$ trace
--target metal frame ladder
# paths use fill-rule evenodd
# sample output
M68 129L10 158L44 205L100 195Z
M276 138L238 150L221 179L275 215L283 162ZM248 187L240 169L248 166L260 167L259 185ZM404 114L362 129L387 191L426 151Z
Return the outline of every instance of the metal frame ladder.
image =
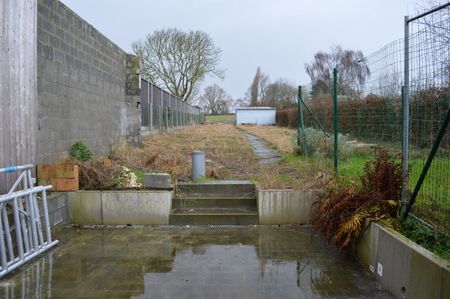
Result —
M21 172L16 181L7 194L0 195L0 278L57 244L59 240L52 240L48 212L46 194L46 190L51 189L52 185L44 186L33 186L33 180L31 174L32 165L25 165L16 167L0 168L0 174L7 173ZM45 235L43 230L38 200L42 200L42 210L44 222Z

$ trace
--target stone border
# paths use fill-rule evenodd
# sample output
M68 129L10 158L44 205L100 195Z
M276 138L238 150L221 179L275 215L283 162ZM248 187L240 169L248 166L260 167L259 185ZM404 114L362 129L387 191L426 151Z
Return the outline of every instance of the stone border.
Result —
M280 189L270 189L266 190L259 190L257 193L257 203L260 225L295 224L310 224L311 210L314 203L320 200L323 195L323 191L314 189L310 190Z
M382 226L373 222L363 236L355 245L354 250L354 254L357 260L367 269L372 272L376 279L397 298L450 298L450 263L439 257L410 240L396 231Z
M68 193L68 222L81 225L168 225L172 199L172 191L154 190L131 190L129 191L80 191Z

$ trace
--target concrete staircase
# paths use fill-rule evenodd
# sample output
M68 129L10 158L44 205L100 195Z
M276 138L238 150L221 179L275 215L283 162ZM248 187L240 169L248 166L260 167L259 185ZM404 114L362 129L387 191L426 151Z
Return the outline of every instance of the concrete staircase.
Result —
M172 210L169 217L169 223L172 225L243 225L258 224L258 215L256 203L256 198L255 185L247 181L212 181L201 183L189 183L179 184L176 196L172 199Z

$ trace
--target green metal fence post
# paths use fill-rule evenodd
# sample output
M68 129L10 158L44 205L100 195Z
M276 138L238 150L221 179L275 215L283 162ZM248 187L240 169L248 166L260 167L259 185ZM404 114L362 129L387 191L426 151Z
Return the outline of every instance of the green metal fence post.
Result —
M338 101L337 103L338 98L337 77L337 70L335 67L333 70L333 117L334 139L334 164L335 174L338 175L338 136L339 132L338 123Z
M408 185L409 161L409 134L410 130L409 101L410 84L409 45L409 17L405 15L404 28L404 82L402 100L402 171L403 175L402 180L402 185L401 196L402 208L401 212L405 213L406 206Z
M304 128L304 123L302 109L302 102L303 104L302 97L302 91L301 86L298 86L298 107L297 111L298 113L297 134L297 145L300 149L300 133L301 133L303 141L303 150L305 158L308 155L307 150L307 145L306 136Z
M401 143L402 151L402 179L401 202L401 215L404 215L407 205L407 200L406 196L408 185L408 155L404 153L407 152L407 141L404 140L403 136L402 137ZM402 85L401 90L402 112L402 122L405 115L405 105L406 87ZM406 125L406 129L409 129L409 124L402 123L402 127ZM405 135L404 134L404 130L403 128L402 135Z

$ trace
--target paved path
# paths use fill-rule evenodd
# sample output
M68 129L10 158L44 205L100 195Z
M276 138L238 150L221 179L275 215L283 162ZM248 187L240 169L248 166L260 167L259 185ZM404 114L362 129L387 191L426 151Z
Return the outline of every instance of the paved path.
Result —
M275 150L270 148L266 142L259 138L253 135L247 133L246 136L251 145L252 145L255 156L259 159L259 163L262 164L266 164L268 165L275 164L282 159L281 155Z

